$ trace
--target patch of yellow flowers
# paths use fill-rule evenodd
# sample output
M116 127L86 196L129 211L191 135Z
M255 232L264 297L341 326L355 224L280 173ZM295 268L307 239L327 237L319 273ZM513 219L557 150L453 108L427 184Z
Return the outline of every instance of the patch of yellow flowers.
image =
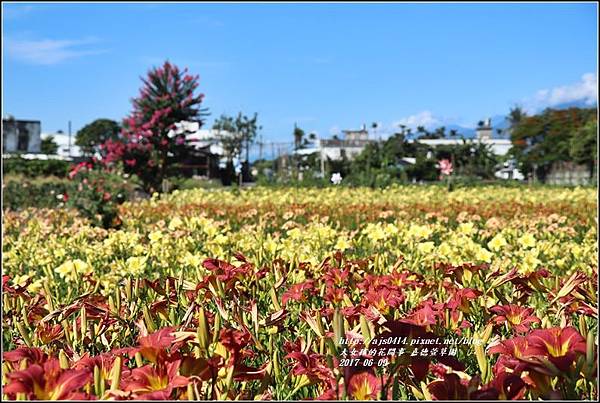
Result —
M318 263L338 250L356 258L372 257L377 271L386 272L401 256L409 267L427 270L437 262L456 263L489 263L491 270L508 270L513 267L525 274L543 267L568 274L577 269L589 274L596 263L597 245L596 241L597 221L595 215L596 193L594 189L555 189L497 188L460 189L450 193L439 187L394 187L381 190L338 188L316 189L279 189L255 188L237 193L226 190L191 190L153 197L149 200L126 204L123 212L124 224L120 230L99 230L79 221L67 228L60 221L61 215L40 222L37 211L12 217L5 222L3 250L3 268L15 284L23 284L30 278L29 292L38 292L46 281L54 289L70 287L85 275L99 281L101 293L109 293L125 277L185 277L193 282L206 273L201 264L205 258L230 259L234 253L241 252L255 264L266 265L281 257L285 261ZM62 225L63 231L57 234L50 231ZM564 208L570 208L573 213L564 215Z

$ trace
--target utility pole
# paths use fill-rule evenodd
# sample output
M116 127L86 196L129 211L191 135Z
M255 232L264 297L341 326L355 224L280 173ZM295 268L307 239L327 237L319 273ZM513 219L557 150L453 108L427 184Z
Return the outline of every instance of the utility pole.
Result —
M71 122L69 119L68 124L68 154L70 158L71 156Z
M324 154L324 150L322 141L320 137L321 136L317 136L317 141L319 145L320 165L321 177L324 178L325 178L325 173Z

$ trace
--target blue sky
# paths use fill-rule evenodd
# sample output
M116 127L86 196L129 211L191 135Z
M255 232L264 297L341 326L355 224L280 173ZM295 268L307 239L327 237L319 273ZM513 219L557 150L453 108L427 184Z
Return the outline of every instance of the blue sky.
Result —
M591 102L597 100L597 6L593 4L161 4L11 4L3 3L3 113L26 119L41 119L43 132L67 131L67 121L72 121L74 131L97 118L121 119L130 111L130 98L138 93L140 78L150 67L168 59L200 76L200 91L206 95L205 102L211 113L206 125L223 113L258 112L264 140L290 141L294 123L327 138L342 129L359 127L363 123L379 122L384 131L391 131L396 124L436 126L454 124L473 126L484 117L504 114L517 102L532 110L581 99Z

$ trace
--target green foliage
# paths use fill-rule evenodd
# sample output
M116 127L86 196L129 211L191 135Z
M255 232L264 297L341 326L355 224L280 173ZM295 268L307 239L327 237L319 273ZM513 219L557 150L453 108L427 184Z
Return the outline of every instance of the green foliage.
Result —
M184 190L201 188L204 189L214 189L221 188L222 186L221 182L217 180L197 179L193 178L179 177L174 177L169 179L169 181L172 185L172 190Z
M119 170L108 171L97 169L80 168L73 177L73 184L68 193L67 206L76 208L83 216L87 218L95 225L107 228L120 226L121 222L118 216L118 205L131 198L134 192L138 186L136 178L123 173Z
M29 177L22 174L9 174L4 176L3 208L16 211L31 207L40 208L52 208L67 207L76 208L82 215L90 220L93 224L105 227L115 227L119 225L118 212L117 206L124 201L132 199L139 185L136 178L116 172L108 172L95 169L79 169L72 180L50 176Z
M521 171L525 174L533 173L538 177L543 180L555 162L564 161L572 161L593 164L597 140L595 134L596 108L585 109L577 108L570 109L560 110L547 109L540 114L521 119L512 130L511 137L513 144L511 151L520 164Z
M52 159L46 160L30 160L19 157L3 158L3 171L5 175L10 174L18 174L30 178L44 176L53 176L61 178L65 178L69 170L70 162L62 160L56 160Z
M352 162L348 181L355 185L385 187L392 183L411 181L434 181L439 179L439 170L437 166L437 160L446 159L453 161L456 174L487 179L493 178L498 159L492 152L490 147L485 144L463 140L462 144L450 145L442 145L433 147L417 142L408 142L405 138L406 131L394 135L382 143L370 143L365 148ZM421 127L418 131L423 134L423 138L429 138L443 136L445 131L443 127L431 134ZM415 158L415 163L411 164L403 159L407 157Z
M243 139L240 133L237 132L237 128L233 117L222 114L220 118L216 119L213 125L213 130L217 130L217 136L220 141L228 159L232 159L239 156L241 152L243 144Z
M47 177L38 177L34 178L18 174L5 174L3 181L3 208L15 211L24 209L29 207L46 208L55 208L61 205L64 196L69 190L72 184L67 178Z
M304 130L296 126L295 125L293 134L294 140L294 149L296 150L300 149L303 145L303 141L305 134Z
M571 138L570 143L570 154L574 161L574 162L587 165L591 167L595 166L597 159L597 138L598 134L597 119L592 118L582 127L574 132L574 134Z
M217 131L219 140L220 140L225 151L227 158L231 160L234 158L240 158L244 148L246 152L246 160L248 160L249 150L254 141L258 131L261 127L257 125L257 113L251 118L239 112L236 118L227 115L223 115L214 122L213 129Z
M53 136L49 136L41 140L41 151L43 154L56 155L59 147L57 143L55 141Z
M488 144L476 142L469 142L463 139L462 144L452 145L442 145L438 146L433 150L436 161L443 159L448 159L453 162L455 173L457 175L477 177L483 179L492 179L494 176L495 169L500 159L492 152L491 148Z
M426 158L423 154L418 154L414 165L407 167L407 173L408 177L412 180L419 181L424 181L428 182L437 180L439 177L439 171L436 166L437 165L437 161L430 158Z
M517 105L512 108L511 108L507 117L510 127L510 128L514 128L515 127L522 121L527 117L527 115L523 108Z
M99 151L99 146L108 140L118 140L121 128L118 123L109 119L98 119L89 124L88 124L78 131L76 135L75 144L80 147L83 153L87 155L91 155L98 151Z

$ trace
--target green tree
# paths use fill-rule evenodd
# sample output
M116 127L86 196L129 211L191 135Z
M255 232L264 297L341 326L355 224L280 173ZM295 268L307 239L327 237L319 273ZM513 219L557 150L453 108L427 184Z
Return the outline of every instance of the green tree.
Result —
M109 119L98 119L88 124L79 130L76 135L75 144L80 147L80 148L85 155L91 155L100 150L100 145L110 139L114 141L118 140L119 138L121 128L117 122Z
M573 153L585 160L584 154L590 150L590 145L585 146L589 141L589 130L583 128L596 117L596 108L570 108L561 110L547 109L539 114L526 117L519 121L511 131L511 138L513 145L511 153L519 162L521 173L530 174L543 181L554 163L560 161L572 161L576 159ZM573 139L583 130L583 139L588 139L583 141ZM575 144L575 151L571 150Z
M598 134L597 119L593 116L585 125L574 132L570 142L570 155L575 163L587 165L591 173L592 173L597 163L597 148Z
M41 140L41 153L51 155L56 155L59 147L57 143L55 141L54 136L51 135Z
M303 130L295 125L293 134L294 138L294 149L296 150L300 149L303 145L303 141L305 134L304 130Z
M428 131L427 129L422 126L418 126L417 128L418 138L425 139L438 139L446 137L445 128L444 126L439 127L432 132ZM407 133L404 130L403 133Z
M223 115L214 122L213 129L217 131L217 137L221 142L226 154L229 159L240 158L244 149L246 153L246 161L249 161L249 150L255 139L257 134L261 127L257 125L257 113L251 118L239 112L238 116L234 118L230 116Z
M239 113L235 121L237 132L240 133L243 140L246 155L245 158L246 163L250 162L249 161L249 155L250 149L255 140L257 134L261 127L257 125L257 113L254 114L252 118L250 118L240 112Z
M217 119L215 121L212 128L216 131L216 138L220 141L225 153L225 157L231 162L234 158L238 158L241 152L243 139L240 133L238 133L236 128L234 118L223 114Z
M251 118L239 112L236 118L227 115L223 115L214 122L213 129L217 131L217 137L221 144L225 152L227 160L227 175L233 176L233 158L241 159L242 152L245 150L245 161L243 164L244 177L249 180L249 152L258 132L262 127L257 124L257 112Z
M513 128L517 126L523 119L527 117L526 113L521 106L517 105L516 105L512 108L511 108L507 117L507 118L510 128Z

